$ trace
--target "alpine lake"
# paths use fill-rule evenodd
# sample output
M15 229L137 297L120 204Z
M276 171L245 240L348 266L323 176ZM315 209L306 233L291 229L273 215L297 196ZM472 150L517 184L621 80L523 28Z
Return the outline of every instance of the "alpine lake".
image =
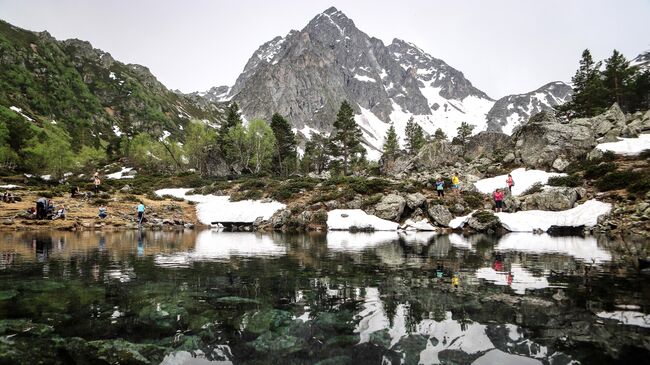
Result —
M314 234L234 233L204 230L177 232L147 231L96 232L0 232L0 364L477 364L638 364L650 362L650 273L636 261L614 253L618 243L603 237L555 236L523 233L501 236L386 232L364 233L334 232Z

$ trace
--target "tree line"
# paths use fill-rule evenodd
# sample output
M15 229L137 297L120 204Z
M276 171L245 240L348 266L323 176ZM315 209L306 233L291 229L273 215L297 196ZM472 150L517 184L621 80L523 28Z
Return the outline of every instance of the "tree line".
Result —
M618 51L614 50L611 56L603 61L595 62L589 49L585 49L579 62L579 67L572 79L573 87L573 93L572 100L558 108L559 112L568 117L590 117L600 114L609 108L612 104L617 103L624 112L632 112L650 109L650 70L635 66L631 66L629 61Z

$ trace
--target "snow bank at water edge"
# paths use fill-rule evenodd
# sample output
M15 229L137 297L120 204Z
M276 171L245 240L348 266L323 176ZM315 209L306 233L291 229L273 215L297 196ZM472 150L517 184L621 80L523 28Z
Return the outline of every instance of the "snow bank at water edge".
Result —
M512 170L511 174L515 184L512 189L512 195L519 195L536 183L546 184L549 177L567 175L562 173L552 173L539 170L527 170L523 168ZM479 191L486 194L491 194L498 188L507 188L507 174L490 178L482 179L474 183L474 184Z
M327 226L329 230L364 230L387 231L396 231L399 227L398 223L393 222L379 218L373 215L370 215L360 209L338 209L328 212Z
M599 318L612 319L618 321L625 325L630 325L642 327L646 328L650 328L650 315L646 314L636 311L621 311L607 312L603 311L596 314Z
M21 188L22 187L17 185L11 184L7 184L9 185L0 185L0 189L6 189L8 190Z
M109 179L133 179L135 176L131 174L127 175L129 173L134 170L133 169L133 168L122 167L120 171L110 174L109 174L105 176Z
M580 261L591 263L601 263L611 261L611 256L609 252L598 247L597 241L593 236L583 237L570 236L564 237L556 237L545 234L539 235L531 235L528 233L510 233L500 238L497 245L494 249L497 251L514 251L538 253L554 253L571 256Z
M436 231L437 229L436 227L431 224L430 223L427 219L423 219L419 221L415 221L410 219L407 219L404 224L400 228L407 231Z
M521 211L514 213L495 213L504 228L512 232L532 232L538 230L546 232L551 226L562 227L577 227L584 226L589 228L596 226L598 217L607 214L611 211L611 204L602 202L595 200L589 200L582 204L569 210L561 211L543 211L539 210ZM449 225L453 229L461 228L470 219L471 214L465 216L456 218L451 221Z
M644 150L650 149L650 134L642 134L637 138L619 138L622 140L617 142L602 143L597 145L596 148L602 151L609 151L613 152L617 154L628 155L637 155Z
M231 202L229 196L203 195L186 195L192 189L178 188L172 189L162 189L155 192L158 196L170 195L174 197L186 199L186 200L196 202L197 215L200 222L204 224L210 224L213 222L226 222L253 223L256 219L260 217L265 220L269 219L278 211L285 208L286 205L276 201L263 202L258 200L247 200Z

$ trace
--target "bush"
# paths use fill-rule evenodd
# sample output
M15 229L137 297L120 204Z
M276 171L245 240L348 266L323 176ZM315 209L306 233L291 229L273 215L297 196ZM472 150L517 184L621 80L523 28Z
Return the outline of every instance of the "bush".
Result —
M537 182L531 186L522 193L522 195L528 195L540 192L542 191L542 184L538 182Z
M598 164L589 166L585 169L584 177L587 179L596 179L601 177L608 173L616 170L616 164L611 162L603 162Z
M257 179L250 179L252 180L247 180L241 183L239 186L238 190L240 191L258 189L262 189L266 187L267 185L263 180Z
M488 223L497 220L497 218L493 213L493 212L486 210L479 210L472 215L472 217L476 218L480 223Z
M145 195L145 196L147 199L156 201L160 201L164 200L164 198L160 196L159 196L153 192L150 192Z
M55 195L51 193L53 192L47 191L41 191L37 192L37 194L39 197L43 197L49 199L53 198L54 196Z
M324 210L319 210L312 215L312 222L318 224L326 224L327 222L328 216L327 212L323 211Z
M553 186L576 187L582 185L583 181L581 177L577 175L573 175L559 176L553 176L548 179L548 185Z
M644 196L650 189L650 177L648 173L645 173L644 176L640 177L629 185L627 188L627 191L638 196Z
M470 209L476 209L482 207L483 205L484 198L482 194L478 192L466 192L462 194L462 198L464 202L468 205Z
M639 158L642 159L650 159L650 149L645 149L639 154Z
M240 192L236 192L230 195L230 201L236 202L234 201L251 200L258 200L263 198L263 195L261 191L257 190L246 190L248 191Z
M632 183L636 182L637 180L641 180L644 178L639 173L631 171L617 171L608 173L604 176L598 179L595 184L597 188L601 191L607 191L621 189L628 187Z

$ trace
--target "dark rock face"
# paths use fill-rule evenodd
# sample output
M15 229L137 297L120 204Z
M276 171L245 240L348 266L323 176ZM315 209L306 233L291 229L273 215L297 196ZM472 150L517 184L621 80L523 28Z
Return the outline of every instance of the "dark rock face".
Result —
M527 122L530 117L542 111L552 111L557 106L563 104L571 99L572 93L572 87L562 81L555 81L547 84L534 91L524 94L508 95L498 100L490 110L487 116L487 130L492 131L496 131L511 134L514 128Z
M497 154L504 156L512 151L514 146L510 137L504 133L484 131L479 133L471 138L470 139L465 147L464 157L474 160L481 157L493 158Z

